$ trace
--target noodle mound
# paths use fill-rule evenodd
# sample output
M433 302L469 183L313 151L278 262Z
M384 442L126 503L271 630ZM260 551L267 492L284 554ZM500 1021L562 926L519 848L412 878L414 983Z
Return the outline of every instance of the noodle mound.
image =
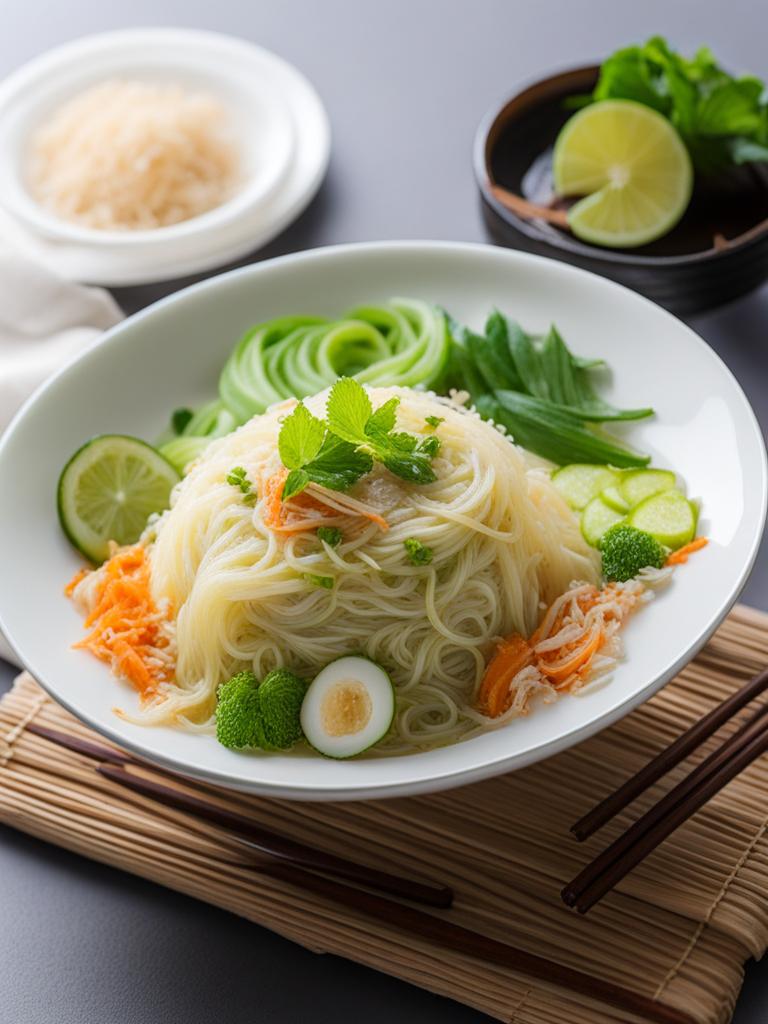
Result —
M527 635L536 627L544 603L552 603L576 579L598 582L598 556L582 539L576 518L552 486L547 469L529 463L527 455L476 414L428 394L396 387L368 390L375 408L394 395L399 396L398 428L426 436L426 416L444 417L436 433L443 444L433 464L438 479L427 486L406 483L378 467L354 487L349 496L384 517L389 529L357 514L337 495L336 508L316 503L312 530L276 530L265 523L270 492L268 483L281 468L276 444L282 418L296 402L282 403L210 446L174 492L171 509L159 520L151 552L153 598L177 610L176 635L178 654L176 677L142 712L146 721L183 720L194 727L211 727L218 684L240 669L251 666L259 679L276 666L287 666L308 677L342 654L363 652L389 671L398 693L395 724L379 752L399 752L459 739L487 721L471 705L496 639L515 630ZM226 477L235 466L243 466L259 498L250 505ZM434 553L429 564L412 565L403 542L414 537ZM318 541L315 525L336 525L344 537L335 549ZM326 392L305 402L313 413L323 416ZM318 576L332 579L333 587L317 586ZM332 504L336 492L323 492Z

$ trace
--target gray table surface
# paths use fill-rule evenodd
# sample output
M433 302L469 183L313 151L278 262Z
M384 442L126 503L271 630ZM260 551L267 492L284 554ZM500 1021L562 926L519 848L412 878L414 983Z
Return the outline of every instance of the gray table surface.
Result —
M637 5L614 0L388 0L384 1L294 0L257 3L241 0L138 0L114 5L90 0L4 2L0 50L0 76L47 48L86 33L143 25L176 25L217 30L247 37L293 61L313 80L329 109L334 135L330 174L314 205L258 258L339 242L402 238L485 240L471 169L471 146L476 125L487 108L523 82L547 70L594 61L616 47L661 32L686 50L708 42L726 65L767 76L764 0L645 0ZM481 1015L370 971L328 956L318 957L235 917L8 830L0 828L0 1021L7 1024L244 1024L312 1019L318 1024L391 1021L481 1022ZM742 383L764 426L768 425L767 287L732 306L691 322L720 354ZM768 969L750 964L735 1024L763 1024L768 1018ZM743 598L768 610L768 562L763 549ZM162 286L117 292L126 312L140 308L170 290ZM12 670L0 662L0 692L10 684Z

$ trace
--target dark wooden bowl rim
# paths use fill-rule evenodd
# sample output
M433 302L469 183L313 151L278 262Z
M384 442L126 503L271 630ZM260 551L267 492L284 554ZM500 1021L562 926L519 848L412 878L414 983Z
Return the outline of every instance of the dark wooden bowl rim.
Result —
M757 244L768 235L768 221L759 223L722 249L712 248L693 253L669 256L634 255L588 244L560 231L544 234L535 223L518 216L501 203L491 192L490 156L501 128L505 126L509 108L524 99L529 92L541 92L545 101L556 95L588 91L599 70L598 64L563 70L545 78L531 81L521 89L506 98L502 104L491 107L481 121L475 136L473 162L477 183L485 201L501 218L533 240L566 250L581 256L629 266L655 267L715 262Z

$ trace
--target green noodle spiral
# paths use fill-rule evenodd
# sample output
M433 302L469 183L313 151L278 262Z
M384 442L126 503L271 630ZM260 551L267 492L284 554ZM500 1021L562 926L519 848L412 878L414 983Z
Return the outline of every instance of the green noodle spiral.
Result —
M227 434L273 404L289 397L303 398L317 393L332 385L339 376L351 376L368 385L438 388L444 375L451 348L451 340L444 312L426 302L400 298L381 306L361 306L347 312L339 321L310 316L288 316L257 324L246 332L229 357L219 379L219 399L206 404L194 414L180 435L160 445L160 452L183 474L189 464L203 452L211 440Z
M237 345L223 369L219 383L220 400L240 425L272 404L289 397L303 398L323 390L341 376L353 376L363 383L375 386L436 387L448 358L450 339L444 313L428 303L410 299L396 299L384 306L364 306L351 310L338 320L293 316L269 321L251 328Z

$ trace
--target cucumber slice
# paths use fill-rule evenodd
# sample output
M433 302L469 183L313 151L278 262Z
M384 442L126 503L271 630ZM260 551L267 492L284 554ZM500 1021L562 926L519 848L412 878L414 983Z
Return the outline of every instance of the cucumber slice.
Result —
M308 689L301 708L301 725L307 741L320 753L333 758L347 758L361 753L383 738L390 728L394 716L395 706L394 688L388 675L380 666L366 657L347 656L330 663L316 676Z
M633 508L648 497L676 487L676 476L672 471L653 469L626 472L618 486L621 494L631 508Z
M604 533L613 526L624 521L625 515L617 511L598 496L591 501L583 511L581 519L581 530L584 537L591 546L597 547Z
M152 447L139 439L122 435L103 435L88 442L77 451L65 466L59 479L57 497L59 518L64 532L75 547L91 561L100 563L108 557L110 540L122 545L136 543L145 527L148 517L167 508L171 491L180 478L174 467Z
M600 496L605 503L615 510L619 512L623 515L629 511L630 506L621 493L620 488L616 486L612 486L601 491Z
M552 476L552 480L558 490L571 507L578 510L582 509L604 489L617 484L620 478L620 474L614 470L604 465L584 464L570 464L554 472Z
M629 519L631 525L652 535L662 544L674 550L691 541L694 536L696 525L696 515L690 502L676 488L648 497L631 512Z
M209 445L215 439L210 436L188 436L182 435L169 440L158 448L160 454L171 463L180 474L184 475L187 468Z

